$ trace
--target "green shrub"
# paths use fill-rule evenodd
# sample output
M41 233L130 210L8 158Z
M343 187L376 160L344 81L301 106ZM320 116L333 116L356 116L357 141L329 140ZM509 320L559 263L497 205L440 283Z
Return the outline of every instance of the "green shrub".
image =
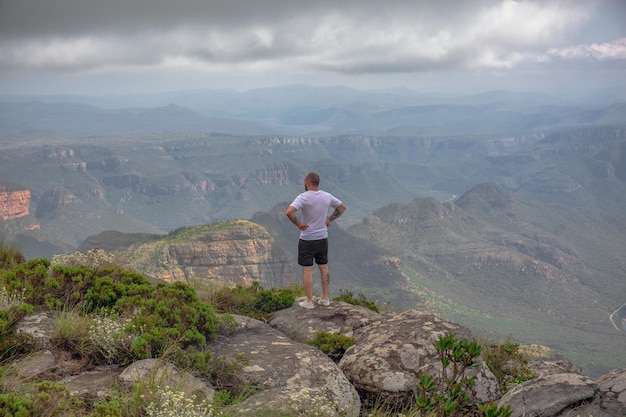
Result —
M457 340L453 334L449 333L440 338L435 344L442 366L440 375L436 377L426 374L421 375L417 386L418 390L416 397L416 407L438 417L457 416L462 416L469 412L468 406L470 398L467 391L473 387L475 382L475 377L467 377L464 372L475 364L475 360L481 353L482 348L477 342L464 339ZM508 407L502 408L489 404L478 410L485 416L492 417L508 417L511 413Z
M19 396L13 393L0 393L0 408L2 417L27 417L34 416L34 403L28 398Z
M52 267L50 272L44 283L44 299L48 308L55 309L72 306L78 304L84 297L86 291L90 286L93 281L94 270L88 266L83 265L79 266L56 266Z
M117 268L106 268L95 272L95 276L92 285L86 290L84 298L87 304L87 311L115 310L121 313L132 313L135 308L135 300L147 299L151 297L155 287L144 277L138 273Z
M333 361L338 362L342 357L347 349L355 343L354 339L340 334L334 334L326 332L317 332L314 338L306 342L308 344L316 347L329 356Z
M212 340L216 338L219 319L214 313L210 305L199 300L193 289L181 282L177 282L171 285L159 284L155 287L151 298L145 298L138 296L126 297L115 305L125 311L131 308L138 310L132 320L132 325L143 332L135 340L132 347L132 352L139 358L156 357L163 353L165 348L173 342L178 343L183 348L195 344L205 347L207 339Z
M520 383L536 378L536 374L529 368L527 359L525 355L519 351L519 345L506 340L504 343L491 343L484 346L483 351L483 357L487 365L497 379L501 389L505 393Z
M218 311L227 313L243 315L260 320L269 320L273 312L292 306L300 290L295 286L287 288L275 288L267 290L262 287L259 283L255 281L249 286L244 286L239 284L233 288L223 287L215 289L211 295L210 303Z
M44 289L44 284L48 276L48 269L50 264L47 259L34 259L20 264L11 269L0 271L0 278L5 288L12 294L23 292L25 302L36 306L43 305L45 292Z
M332 298L334 300L339 301L343 301L351 304L364 307L376 312L379 313L380 311L378 307L374 301L368 300L364 294L360 293L358 297L355 297L352 292L345 290L340 290L340 295Z

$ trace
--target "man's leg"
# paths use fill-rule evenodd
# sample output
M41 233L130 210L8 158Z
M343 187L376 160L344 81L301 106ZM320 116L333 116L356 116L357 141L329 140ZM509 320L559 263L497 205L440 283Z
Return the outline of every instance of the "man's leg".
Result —
M319 269L321 277L322 293L321 299L328 300L329 296L329 289L330 285L329 280L329 269L328 264L322 264L324 265L319 265Z
M311 303L313 299L313 266L302 266L303 280L303 285L305 293L307 300L307 302Z

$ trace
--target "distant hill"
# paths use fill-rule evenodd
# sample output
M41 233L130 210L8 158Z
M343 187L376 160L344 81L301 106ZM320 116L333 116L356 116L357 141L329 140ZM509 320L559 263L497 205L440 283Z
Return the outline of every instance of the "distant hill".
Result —
M281 132L258 123L221 117L210 117L176 105L171 104L163 107L149 108L103 109L80 103L53 103L31 102L5 103L0 102L0 134L8 134L38 132L62 133L83 136L101 135L137 132L185 131L192 132L203 131L242 135L272 134Z
M414 292L441 314L487 336L496 335L523 342L539 342L563 352L584 366L587 372L600 372L623 363L624 356L618 353L626 338L626 333L618 331L607 315L625 302L626 284L623 279L623 249L626 245L626 216L622 210L574 209L541 203L507 191L494 183L479 185L452 202L443 204L431 199L417 199L407 204L392 204L375 211L360 224L350 228L348 232L401 258L401 269ZM604 349L592 353L598 340L604 340Z
M432 197L441 202L462 194L479 183L497 182L505 189L541 201L574 207L623 209L626 205L626 128L596 127L543 134L537 133L514 136L395 137L387 136L345 135L319 138L299 136L238 136L172 132L142 132L98 136L48 136L40 132L23 143L8 135L0 156L0 180L15 184L31 193L30 214L41 229L37 235L53 236L57 243L28 252L36 256L52 256L41 248L78 247L85 238L106 231L163 234L181 227L238 219L249 219L257 212L268 212L278 204L291 201L301 189L303 175L312 169L321 173L323 188L341 197L350 208L342 220L344 227L358 223L371 212L391 203L407 203L417 197ZM5 238L17 236L29 246L35 231L19 232L19 228L9 228Z
M624 111L616 101L594 99L578 102L535 92L490 91L481 94L463 95L419 94L410 90L362 91L344 87L316 87L304 85L289 85L239 92L232 90L195 90L153 94L105 96L0 96L0 133L16 133L37 131L84 135L147 131L196 132L247 135L282 134L316 136L348 134L387 135L391 134L452 135L518 134L541 131L545 132L597 125L624 125ZM607 97L619 97L619 88Z

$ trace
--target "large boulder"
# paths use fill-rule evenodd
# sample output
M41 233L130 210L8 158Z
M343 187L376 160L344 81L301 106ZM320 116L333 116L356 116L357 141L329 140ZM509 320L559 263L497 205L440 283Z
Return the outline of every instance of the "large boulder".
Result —
M212 355L234 361L245 357L246 365L241 371L249 382L263 388L261 392L236 405L232 411L235 416L245 416L301 410L303 411L326 406L324 415L359 417L361 403L357 392L334 362L317 348L290 339L286 335L262 322L248 317L234 315L240 325L238 330L227 336L222 336L210 345Z
M471 339L470 331L426 312L414 310L408 310L354 331L355 345L347 350L340 362L339 366L363 397L369 400L389 400L408 403L413 400L419 379L421 374L428 374L436 377L442 373L442 365L434 344L447 333L453 333L457 339ZM501 394L497 380L480 357L475 365L466 370L466 377L476 376L476 382L471 395L472 399L480 403L497 400Z
M329 307L317 306L313 309L300 308L297 304L289 308L277 311L269 322L270 326L280 331L291 339L305 343L315 337L316 333L321 332L351 336L354 330L367 326L377 321L383 320L385 316L366 308L339 301L332 301Z
M560 415L563 410L575 404L579 404L583 401L592 401L598 385L592 380L579 374L563 373L565 374L554 374L527 381L515 387L504 395L498 402L499 407L509 406L512 411L511 417L520 417L534 415L545 417L555 417Z

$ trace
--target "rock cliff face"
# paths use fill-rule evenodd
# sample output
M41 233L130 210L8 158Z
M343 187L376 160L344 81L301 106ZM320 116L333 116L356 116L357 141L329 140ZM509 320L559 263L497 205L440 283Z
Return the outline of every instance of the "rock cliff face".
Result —
M224 283L248 285L255 281L267 288L287 286L294 282L290 264L285 253L275 244L274 240L264 228L254 223L246 221L235 221L181 229L161 239L132 246L119 255L126 259L134 268L151 277L169 282L178 281L186 281L192 278L199 278L219 281Z
M12 187L4 185L0 185L0 219L4 221L11 220L27 216L29 215L29 207L31 196L30 191L25 189L17 190Z

